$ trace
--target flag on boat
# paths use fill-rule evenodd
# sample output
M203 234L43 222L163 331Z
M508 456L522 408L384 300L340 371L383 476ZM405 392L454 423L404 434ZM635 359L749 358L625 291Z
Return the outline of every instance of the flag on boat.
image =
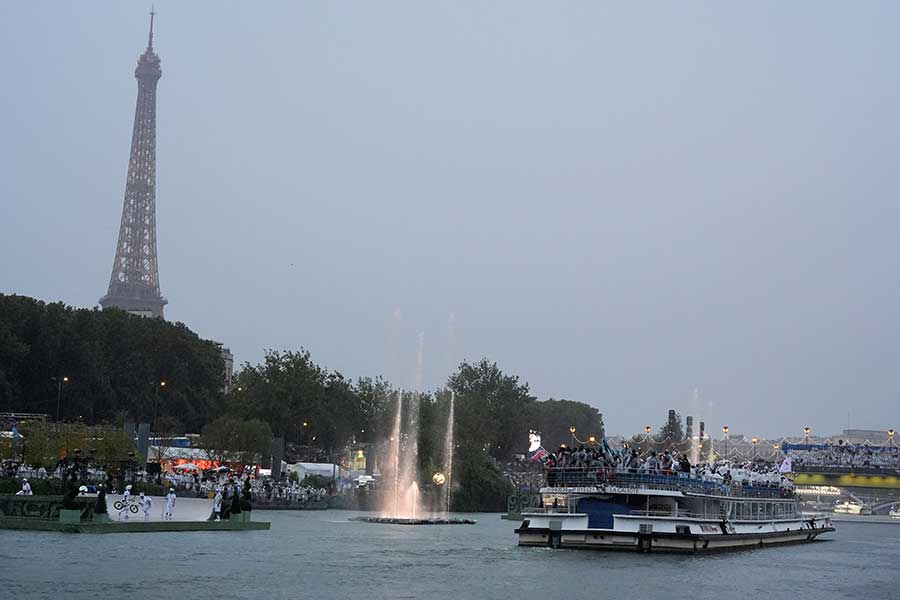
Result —
M544 460L549 454L543 447L540 447L531 458L531 461L536 462L543 462Z
M792 472L792 462L790 456L786 456L781 464L779 468L779 472L784 473L788 473Z

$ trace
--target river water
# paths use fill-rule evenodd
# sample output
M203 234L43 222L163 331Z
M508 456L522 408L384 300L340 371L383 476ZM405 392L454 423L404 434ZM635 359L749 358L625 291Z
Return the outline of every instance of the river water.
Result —
M513 530L518 523L501 520L497 514L465 515L478 520L478 525L412 527L349 522L346 518L360 513L340 511L256 511L255 520L271 520L272 531L80 535L39 532L0 531L0 596L5 598L128 599L329 598L428 598L495 599L626 598L638 600L661 598L780 599L885 598L900 596L900 526L841 522L830 540L809 544L702 556L645 555L590 551L518 548Z

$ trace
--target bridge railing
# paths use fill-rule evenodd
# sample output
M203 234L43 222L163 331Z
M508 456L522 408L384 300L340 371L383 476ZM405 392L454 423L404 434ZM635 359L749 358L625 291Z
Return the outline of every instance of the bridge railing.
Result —
M846 474L863 475L892 476L900 476L900 469L896 468L866 467L857 467L844 465L826 466L793 464L793 471L796 473L823 474L848 475Z

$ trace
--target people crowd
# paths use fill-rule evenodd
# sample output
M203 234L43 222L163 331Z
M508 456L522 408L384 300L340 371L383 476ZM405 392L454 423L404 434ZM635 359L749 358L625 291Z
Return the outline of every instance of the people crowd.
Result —
M747 461L739 462L724 460L692 464L685 453L666 450L661 452L653 451L643 456L633 449L614 450L604 446L582 446L575 448L562 447L555 453L545 453L540 459L549 470L549 479L551 484L555 481L577 482L582 479L587 482L632 475L658 476L688 478L690 482L672 482L677 485L699 482L732 488L755 488L761 491L771 490L784 494L793 490L793 484L780 470L780 465L759 461ZM577 477L580 472L584 477Z
M259 503L275 505L300 506L323 501L327 495L327 488L307 485L294 481L277 481L269 478L257 481L254 496Z
M324 487L318 487L288 480L276 480L270 477L258 477L246 470L239 472L226 469L204 471L187 471L167 473L164 477L167 486L174 488L182 495L209 497L226 490L228 486L236 486L243 491L245 483L249 481L249 489L255 505L279 505L297 507L322 501L328 493Z
M49 470L42 465L36 468L34 466L24 463L20 463L10 460L4 460L2 466L2 475L9 478L28 479L57 479L61 480L65 478L66 465L61 461L56 467ZM98 467L91 466L83 468L80 479L86 482L102 482L106 481L108 476L106 471Z
M537 492L543 484L544 476L543 470L540 466L525 460L511 461L498 465L503 475L512 485L519 492Z
M179 497L194 497L213 498L220 493L223 505L222 514L227 515L234 499L243 495L246 488L254 505L279 506L301 508L322 502L328 494L327 488L292 480L280 480L257 476L248 469L237 471L225 468L202 471L198 470L166 472L151 475L142 470L129 475L128 481L112 481L105 470L96 466L87 466L80 470L79 481L91 486L84 488L94 492L95 484L106 483L108 493L125 493L125 484L154 484L176 492ZM0 464L0 475L19 480L22 490L19 495L31 495L31 485L27 480L65 480L66 465L62 463L49 470L43 466L36 467L7 460Z
M790 457L795 468L810 467L818 468L833 467L848 469L900 470L900 447L894 446L871 446L867 444L857 445L840 442L836 444L810 446L803 445L795 448L790 448L786 453Z

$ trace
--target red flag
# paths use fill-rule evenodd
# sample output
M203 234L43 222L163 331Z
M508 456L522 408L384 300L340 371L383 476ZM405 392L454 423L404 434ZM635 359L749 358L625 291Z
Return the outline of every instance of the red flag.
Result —
M531 461L536 462L543 462L543 459L549 454L546 450L541 447L535 453L531 458Z

